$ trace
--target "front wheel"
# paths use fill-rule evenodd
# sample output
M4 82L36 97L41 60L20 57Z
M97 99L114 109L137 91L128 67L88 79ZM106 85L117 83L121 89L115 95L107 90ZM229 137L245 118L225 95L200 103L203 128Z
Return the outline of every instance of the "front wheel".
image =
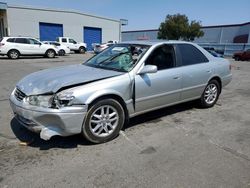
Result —
M59 49L59 55L61 56L65 56L66 53L65 52L62 48L60 51Z
M79 49L79 53L81 53L83 54L87 51L86 50L84 47L80 47Z
M117 101L113 99L105 99L97 102L90 108L87 114L83 125L83 129L82 132L85 138L91 142L96 143L103 143L111 140L115 138L119 133L124 123L125 119L125 115L124 110L120 103Z
M240 59L237 55L234 59L236 60L234 61L240 61Z
M220 90L221 90L220 86L217 80L211 80L207 85L201 97L200 102L202 107L207 108L214 106L218 99L220 94Z
M46 55L46 57L50 58L54 58L55 56L55 51L53 50L47 50Z

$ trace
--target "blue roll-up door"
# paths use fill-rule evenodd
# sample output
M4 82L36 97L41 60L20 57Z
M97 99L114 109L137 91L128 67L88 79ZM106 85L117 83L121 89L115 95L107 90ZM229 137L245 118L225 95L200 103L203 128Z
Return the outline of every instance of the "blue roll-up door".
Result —
M61 24L42 23L40 22L39 24L40 38L41 41L55 41L57 37L63 37L63 25Z
M84 31L83 35L84 41L87 45L87 49L88 51L93 50L92 47L92 43L101 43L102 41L102 29L100 28L88 27L84 27Z

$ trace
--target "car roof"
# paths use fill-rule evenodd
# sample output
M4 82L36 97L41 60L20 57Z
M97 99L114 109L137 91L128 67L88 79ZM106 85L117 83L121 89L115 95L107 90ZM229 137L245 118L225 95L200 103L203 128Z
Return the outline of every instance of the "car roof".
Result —
M7 37L2 37L5 38L30 38L37 39L33 37L22 36L14 37L16 36L11 36Z
M157 40L151 41L149 40L145 41L147 40L143 41L145 40L142 40L138 41L126 41L121 43L126 44L131 44L146 45L152 45L150 46L161 44L192 44L194 43L184 41L172 40Z

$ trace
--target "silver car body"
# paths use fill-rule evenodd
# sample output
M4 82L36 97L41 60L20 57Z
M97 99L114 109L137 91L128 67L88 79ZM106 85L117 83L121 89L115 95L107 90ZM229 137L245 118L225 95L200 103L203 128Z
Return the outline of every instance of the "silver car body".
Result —
M10 97L10 103L14 113L21 124L33 131L40 132L40 138L47 140L56 135L66 136L81 133L84 119L90 104L100 97L107 96L117 99L123 106L128 117L132 117L149 111L200 98L208 82L214 77L220 80L222 88L232 80L232 75L229 68L230 64L227 60L214 57L205 50L196 44L178 41L149 42L137 41L128 43L135 44L149 45L150 47L143 56L129 72L123 73L111 70L106 70L80 65L67 66L41 71L27 76L17 83L16 87ZM138 74L144 67L144 62L153 50L163 44L188 44L193 45L201 51L207 58L210 62L186 66L181 66L156 72L151 74ZM74 101L72 106L63 107L58 109L34 106L29 104L26 99L30 96L42 95L43 96L66 95L69 93L74 95Z

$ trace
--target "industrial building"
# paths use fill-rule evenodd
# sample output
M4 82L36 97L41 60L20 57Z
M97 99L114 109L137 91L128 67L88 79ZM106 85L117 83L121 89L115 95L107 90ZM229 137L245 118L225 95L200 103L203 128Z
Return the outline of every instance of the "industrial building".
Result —
M214 48L217 51L222 53L227 56L232 56L234 52L250 49L250 22L246 22L248 23L238 24L228 25L206 26L201 28L201 29L204 33L203 37L197 38L193 41L204 47ZM155 29L151 30L143 30L127 31L123 31L122 34L122 41L148 40L157 40L158 30L159 29Z
M115 40L119 41L121 37L121 25L120 20L111 19L93 15L87 14L81 12L70 10L63 10L44 8L38 8L23 6L15 6L0 2L0 37L7 36L27 36L36 38L42 41L54 41L58 37L71 37L79 42L83 42L87 43L88 50L91 50L91 43L99 43L106 42L110 40Z
M250 43L250 22L246 22L248 23L229 25L207 26L200 28L204 32L204 36L196 39L195 38L195 42L200 43L213 43L217 44L234 43ZM126 31L122 32L122 40L124 41L137 40L155 40L157 39L158 29L153 29L155 30L146 30Z

